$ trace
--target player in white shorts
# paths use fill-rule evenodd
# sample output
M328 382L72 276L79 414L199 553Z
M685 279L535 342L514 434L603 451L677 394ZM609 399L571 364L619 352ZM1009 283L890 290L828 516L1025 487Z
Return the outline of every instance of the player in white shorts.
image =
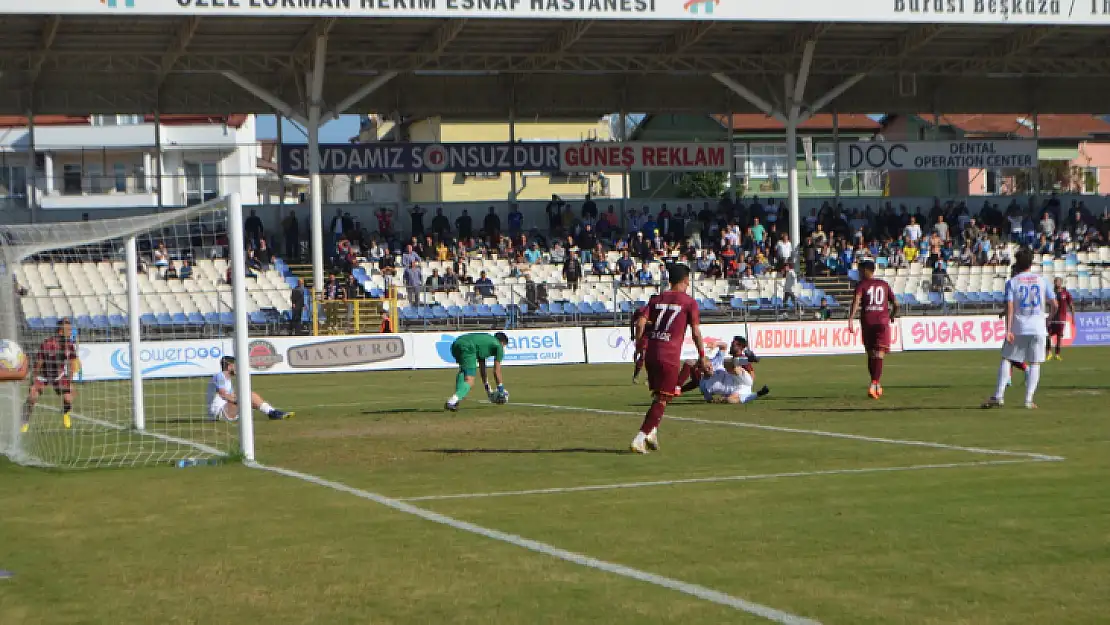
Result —
M1026 408L1035 409L1034 396L1040 377L1040 366L1046 359L1047 317L1055 313L1057 303L1053 288L1044 277L1031 272L1033 253L1029 248L1022 248L1015 256L1015 275L1007 281L1005 289L1006 312L1005 316L1006 338L1002 348L1002 359L998 375L998 382L995 394L982 404L984 408L1001 407L1004 403L1004 394L1010 378L1011 364L1025 363L1027 367L1025 404Z
M239 418L239 407L234 388L234 377L236 373L236 366L235 357L225 356L220 360L221 371L213 376L208 384L207 399L208 417L213 420L221 419L234 422ZM279 411L266 402L256 393L252 393L252 408L259 410L272 420L280 420L293 417L296 413Z
M745 356L734 356L724 360L722 368L715 371L712 375L701 380L700 387L705 401L712 403L726 403L735 404L748 403L766 395L770 392L768 387L764 386L757 392L753 393L752 389L754 385L754 373L750 360Z

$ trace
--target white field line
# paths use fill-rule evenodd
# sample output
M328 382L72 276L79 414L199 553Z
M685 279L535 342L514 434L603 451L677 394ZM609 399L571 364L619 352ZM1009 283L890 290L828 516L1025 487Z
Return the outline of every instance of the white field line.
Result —
M744 475L636 482L508 491L435 495L399 498L400 501L408 502L538 495L613 490L677 485L766 480L770 479L897 472L960 468L1036 463L1049 461L1040 459L1029 458L1021 459L900 466L843 469Z
M763 618L782 625L820 625L819 622L704 587L565 550L534 540L477 525L440 514L389 497L311 475L288 469L248 462L248 466L304 481L367 500L422 519L525 549L575 564L677 591L702 600L714 603Z
M876 437L826 431L784 427L733 421L726 421L674 416L669 415L664 418L671 420L713 425L754 429L777 432L809 435L895 445L924 447L966 452L978 454L1027 458L1044 461L1063 461L1065 457L1037 453L963 446L934 442ZM513 402L513 405L570 411L587 412L602 414L641 416L642 413L544 404Z
M227 456L226 452L204 444L182 438L145 430L136 430L131 427L71 412L72 418L89 423L98 425L119 431L124 431L194 448L204 453L222 457ZM46 406L40 405L39 407L60 413L61 409L54 406Z

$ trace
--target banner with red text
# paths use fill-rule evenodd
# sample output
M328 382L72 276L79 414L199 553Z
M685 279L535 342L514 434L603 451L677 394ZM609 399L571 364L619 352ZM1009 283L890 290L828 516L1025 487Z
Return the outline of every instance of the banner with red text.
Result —
M716 171L729 171L728 152L728 143L720 142L681 143L675 142L582 142L559 144L560 154L560 167L563 172L640 171L695 172Z
M1005 321L996 316L944 316L942 317L915 317L898 319L901 325L903 348L907 351L980 349L1000 349L1005 338Z
M750 348L759 356L783 356L861 354L865 352L861 337L860 323L856 322L850 332L847 321L816 321L812 322L749 323L748 339ZM901 329L899 323L892 323L891 328L890 343L891 351L902 351Z

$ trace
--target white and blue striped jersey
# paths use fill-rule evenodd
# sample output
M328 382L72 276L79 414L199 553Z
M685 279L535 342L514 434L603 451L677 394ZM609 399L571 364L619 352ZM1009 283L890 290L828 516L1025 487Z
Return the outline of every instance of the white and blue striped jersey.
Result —
M1047 280L1043 276L1030 272L1023 272L1009 279L1006 284L1005 293L1006 302L1013 303L1014 311L1013 324L1010 331L1016 336L1047 336L1048 302L1056 299L1054 292Z

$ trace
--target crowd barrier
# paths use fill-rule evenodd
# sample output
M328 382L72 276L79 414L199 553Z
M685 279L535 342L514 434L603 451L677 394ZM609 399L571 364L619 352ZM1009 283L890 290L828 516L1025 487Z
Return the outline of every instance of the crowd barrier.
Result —
M252 340L249 345L251 372L257 374L319 373L452 368L455 364L449 348L460 333L436 332L327 337L270 337ZM580 327L506 331L510 339L505 360L507 366L562 364L608 364L632 362L634 350L628 327L580 328ZM858 322L852 332L845 321L703 324L701 328L705 343L729 342L733 336L747 336L751 348L761 357L863 354ZM936 316L899 318L891 327L891 351L932 351L1000 348L1004 338L1004 322L996 316ZM151 341L141 345L139 366L147 379L209 376L218 371L220 358L233 352L231 339ZM81 381L124 380L131 376L130 349L126 343L94 343L80 345ZM1110 346L1110 312L1083 312L1067 322L1064 346ZM682 358L693 358L697 352L688 334Z

